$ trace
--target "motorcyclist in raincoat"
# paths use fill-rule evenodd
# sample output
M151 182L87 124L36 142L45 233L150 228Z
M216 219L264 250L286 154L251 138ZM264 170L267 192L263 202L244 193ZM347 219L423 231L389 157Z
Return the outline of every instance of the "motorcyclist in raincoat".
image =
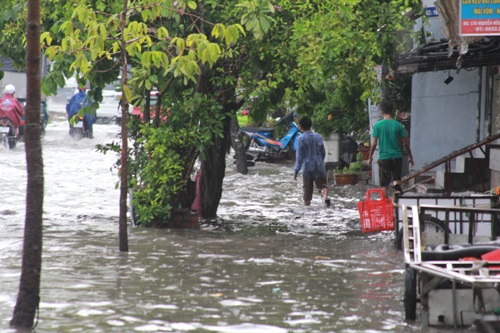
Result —
M68 118L69 122L73 116L77 114L82 107L89 104L87 97L86 88L84 85L79 85L77 94L73 95L69 102L66 106L66 110ZM89 114L85 114L83 118L84 136L89 138L93 138L93 124L96 117ZM70 124L70 134L72 133L71 129L74 127Z
M4 117L10 119L14 125L17 130L23 124L24 114L24 110L22 106L19 102L14 96L16 90L15 85L9 84L5 86L4 93L4 97L0 98L0 118Z

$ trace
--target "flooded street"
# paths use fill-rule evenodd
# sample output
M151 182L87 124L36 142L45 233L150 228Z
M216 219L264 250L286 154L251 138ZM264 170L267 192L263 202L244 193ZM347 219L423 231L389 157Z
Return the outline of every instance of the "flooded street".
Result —
M229 156L218 223L202 224L200 230L156 230L129 226L129 253L118 252L118 177L112 167L117 157L113 154L104 155L93 148L96 144L117 141L118 125L95 125L93 140L72 141L67 132L67 123L55 120L48 127L43 142L45 180L43 258L40 308L36 333L71 332L236 332L302 333L309 332L421 332L419 324L407 324L404 320L403 298L404 282L404 264L402 254L392 246L392 233L361 234L356 203L365 196L366 186L331 187L332 208L322 208L318 194L313 199L312 206L303 208L301 182L293 180L292 164L257 163L246 176L236 174ZM24 143L11 152L1 147L0 256L0 333L15 332L8 326L16 300L19 282L25 209L26 169Z

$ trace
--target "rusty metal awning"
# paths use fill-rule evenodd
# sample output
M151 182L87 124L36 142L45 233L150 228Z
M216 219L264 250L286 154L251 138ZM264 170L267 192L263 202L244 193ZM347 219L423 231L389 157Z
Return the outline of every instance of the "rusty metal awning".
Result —
M394 69L396 73L406 74L444 70L455 70L459 68L465 68L500 65L500 37L489 37L472 43L468 45L468 53L461 56L456 48L449 52L449 41L445 40L438 42L427 43L417 48L405 53L398 55L394 60Z

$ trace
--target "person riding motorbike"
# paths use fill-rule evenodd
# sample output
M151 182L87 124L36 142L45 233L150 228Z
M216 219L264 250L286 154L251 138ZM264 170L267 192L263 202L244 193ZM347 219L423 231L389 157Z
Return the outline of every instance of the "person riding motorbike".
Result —
M73 116L77 114L82 107L88 104L86 89L85 85L80 84L78 88L78 92L74 95L72 97L70 101L66 106L66 110L69 122ZM82 120L83 122L84 133L84 137L93 138L93 124L95 117L88 114L85 114ZM74 132L72 131L73 127L70 122L70 136Z
M4 96L0 100L0 118L7 118L11 120L16 130L23 124L24 114L24 110L22 106L18 100L14 96L16 90L15 86L11 84L7 84L4 89Z

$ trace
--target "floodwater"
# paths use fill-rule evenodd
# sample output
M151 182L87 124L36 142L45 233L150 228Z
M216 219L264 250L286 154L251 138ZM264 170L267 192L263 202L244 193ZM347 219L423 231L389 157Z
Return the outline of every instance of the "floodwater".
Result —
M113 154L104 155L94 149L95 144L117 141L118 125L95 125L94 139L77 141L70 139L65 121L52 121L43 142L45 179L43 257L41 300L36 332L121 332L260 332L278 333L335 332L421 332L419 324L405 323L403 305L404 264L402 254L392 246L392 233L361 234L356 203L364 198L366 186L331 187L332 208L323 208L317 195L310 207L302 207L301 183L293 180L292 165L259 163L245 176L236 174L229 156L218 222L201 224L200 230L158 230L129 226L129 253L118 252L118 176L112 167L117 157ZM0 207L0 333L16 332L8 326L16 300L19 281L25 208L26 166L23 143L11 151L0 147L1 182Z

